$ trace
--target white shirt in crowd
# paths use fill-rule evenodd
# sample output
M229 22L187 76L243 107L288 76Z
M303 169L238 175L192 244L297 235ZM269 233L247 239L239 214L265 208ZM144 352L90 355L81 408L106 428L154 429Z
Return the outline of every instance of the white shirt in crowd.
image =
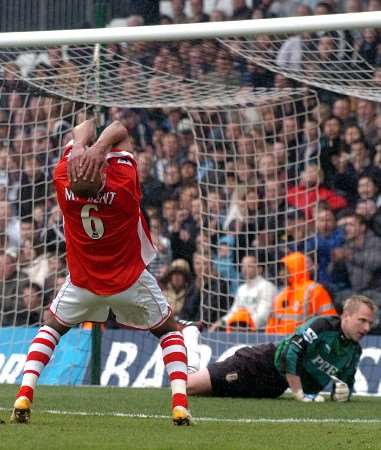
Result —
M225 324L235 312L242 308L246 308L250 313L257 330L264 328L267 322L267 319L271 311L273 300L277 293L277 289L275 285L263 277L259 275L253 279L239 286L232 306L226 315L222 319Z

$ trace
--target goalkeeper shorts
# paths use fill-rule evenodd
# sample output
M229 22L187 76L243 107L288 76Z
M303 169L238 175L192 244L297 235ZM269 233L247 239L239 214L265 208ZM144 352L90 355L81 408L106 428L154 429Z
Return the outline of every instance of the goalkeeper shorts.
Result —
M208 366L208 370L210 375L213 395L220 397L242 397L265 398L275 398L281 395L288 388L288 384L285 378L279 373L274 364L274 357L276 348L274 344L263 344L255 346L239 348L233 355L222 361L213 363Z

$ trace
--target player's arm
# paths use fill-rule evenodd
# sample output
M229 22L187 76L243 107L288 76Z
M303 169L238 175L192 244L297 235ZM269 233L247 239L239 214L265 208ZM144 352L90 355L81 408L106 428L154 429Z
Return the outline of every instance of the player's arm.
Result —
M105 157L112 147L125 139L128 133L126 128L118 121L114 121L103 131L97 140L88 151L84 152L81 158L81 175L85 181L87 179L94 181L95 177L103 167L105 162Z
M88 146L94 142L96 129L95 124L93 119L89 119L81 123L72 129L73 142L71 151L70 156L68 160L67 169L68 178L70 183L73 181L76 182L80 173L81 158L85 151L86 146Z
M337 377L331 376L333 382L332 384L331 399L335 401L341 402L345 402L350 400L353 390L355 379L355 374L360 360L361 352L360 347L359 350L354 356L352 360L350 365L345 369L340 372Z
M288 344L284 347L280 356L282 369L295 399L301 401L322 401L321 396L314 398L304 393L302 383L299 374L299 368L306 353L309 346L314 345L319 338L319 333L331 328L331 325L328 319L320 317L311 321L299 328L296 334L289 340Z

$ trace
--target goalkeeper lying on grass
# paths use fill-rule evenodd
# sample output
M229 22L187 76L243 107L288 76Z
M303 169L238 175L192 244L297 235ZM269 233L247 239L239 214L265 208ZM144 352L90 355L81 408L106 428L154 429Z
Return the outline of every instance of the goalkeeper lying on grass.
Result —
M318 393L333 379L332 399L341 402L350 400L356 371L362 351L358 341L369 332L375 321L377 308L373 301L364 296L354 295L345 301L342 316L321 316L311 319L297 329L296 333L277 344L265 344L242 348L236 351L234 355L221 362L212 363L208 367L189 375L188 382L188 394L193 395L211 395L225 397L242 397L275 398L283 394L286 389L290 388L295 400L305 402L324 401L324 397ZM192 356L192 348L187 350Z

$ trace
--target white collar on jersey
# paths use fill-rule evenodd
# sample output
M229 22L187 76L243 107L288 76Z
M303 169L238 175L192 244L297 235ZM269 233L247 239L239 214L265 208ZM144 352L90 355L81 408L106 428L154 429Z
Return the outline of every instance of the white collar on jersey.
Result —
M115 152L111 152L106 155L106 160L116 157L120 158L127 157L133 160L134 160L134 158L133 154L127 151L117 151L119 152L113 151Z

